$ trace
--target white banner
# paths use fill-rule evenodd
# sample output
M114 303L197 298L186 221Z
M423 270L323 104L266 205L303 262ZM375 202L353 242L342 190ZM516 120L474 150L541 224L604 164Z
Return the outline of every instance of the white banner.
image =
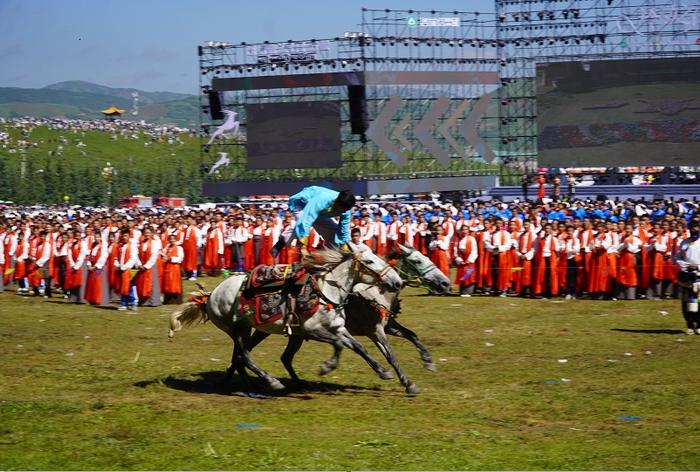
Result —
M438 17L436 18L432 17L429 18L420 18L419 23L420 27L460 27L460 17Z

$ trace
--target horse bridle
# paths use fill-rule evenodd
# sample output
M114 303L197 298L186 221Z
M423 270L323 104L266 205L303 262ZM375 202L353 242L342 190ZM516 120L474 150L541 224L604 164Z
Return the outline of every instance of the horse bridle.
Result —
M385 267L379 271L373 269L369 267L360 259L357 256L353 255L354 260L355 284L359 279L360 275L364 274L370 276L377 277L382 284L382 286L386 285L383 281L386 276L390 271L394 269L391 265L387 263ZM381 289L384 291L384 288Z
M424 271L416 265L409 259L410 255L417 251L416 249L412 249L410 253L406 256L401 258L405 263L411 267L418 275L414 277L413 274L406 271L401 267L397 269L401 277L404 278L405 276L406 284L413 287L418 287L422 285L426 275L430 273L435 270L439 270L437 266L433 264L431 267Z

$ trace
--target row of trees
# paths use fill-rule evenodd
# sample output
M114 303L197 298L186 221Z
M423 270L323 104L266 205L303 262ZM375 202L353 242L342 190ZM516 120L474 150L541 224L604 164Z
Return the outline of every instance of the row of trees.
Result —
M151 196L170 195L186 197L190 203L201 201L201 190L202 180L198 167L186 163L183 157L170 165L154 169L144 168L127 163L105 166L97 162L77 165L75 158L54 156L44 158L12 159L0 156L0 199L26 205L67 203L85 206L114 205L119 197L138 194Z

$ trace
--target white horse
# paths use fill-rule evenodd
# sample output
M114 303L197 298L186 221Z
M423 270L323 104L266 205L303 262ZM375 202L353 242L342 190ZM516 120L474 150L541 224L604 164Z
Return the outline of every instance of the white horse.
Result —
M421 391L403 372L395 355L387 340L386 334L402 337L412 342L419 351L425 368L432 371L437 370L429 352L415 333L398 322L396 316L399 311L398 292L380 292L375 287L357 285L345 308L346 315L345 326L353 336L367 336L372 340L396 372L407 393L414 394ZM433 293L441 294L448 293L451 286L449 278L440 271L430 259L412 247L399 244L399 252L389 255L389 261L396 261L395 267L406 284L428 287ZM298 382L300 381L292 366L294 356L303 344L303 337L291 336L281 359L291 378ZM335 344L333 357L322 364L319 373L325 375L338 367L342 346ZM251 350L269 335L265 332L256 329L247 348Z
M308 318L300 318L298 325L292 326L292 334L348 348L360 355L380 377L386 378L387 372L345 328L345 316L343 308L354 286L358 283L377 285L397 293L403 283L394 269L382 259L369 252L353 253L329 249L324 249L304 258L303 263L316 281L321 302L317 311ZM233 339L234 347L229 375L233 373L234 366L243 379L247 378L246 367L264 380L272 390L284 389L283 385L253 362L247 347L252 327L269 334L284 334L288 326L283 319L267 324L257 325L253 315L238 320L233 312L246 277L239 275L227 278L212 291L205 303L190 302L181 309L171 315L169 338L181 327L210 320Z
M240 123L236 119L238 113L230 110L222 110L222 113L226 116L225 120L212 134L204 149L208 151L209 148L213 142L216 138L230 132L236 135L239 131Z

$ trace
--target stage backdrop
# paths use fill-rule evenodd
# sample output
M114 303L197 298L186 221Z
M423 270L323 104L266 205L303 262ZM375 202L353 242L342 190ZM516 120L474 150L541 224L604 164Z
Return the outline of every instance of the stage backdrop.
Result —
M679 166L700 165L700 58L679 58L673 59L617 60L537 64L538 161L541 166L557 167L590 166L663 165Z
M247 104L245 107L247 119L247 152L249 169L280 169L341 167L342 163L341 159L340 122L340 104L336 101L307 101L303 102L290 102Z

